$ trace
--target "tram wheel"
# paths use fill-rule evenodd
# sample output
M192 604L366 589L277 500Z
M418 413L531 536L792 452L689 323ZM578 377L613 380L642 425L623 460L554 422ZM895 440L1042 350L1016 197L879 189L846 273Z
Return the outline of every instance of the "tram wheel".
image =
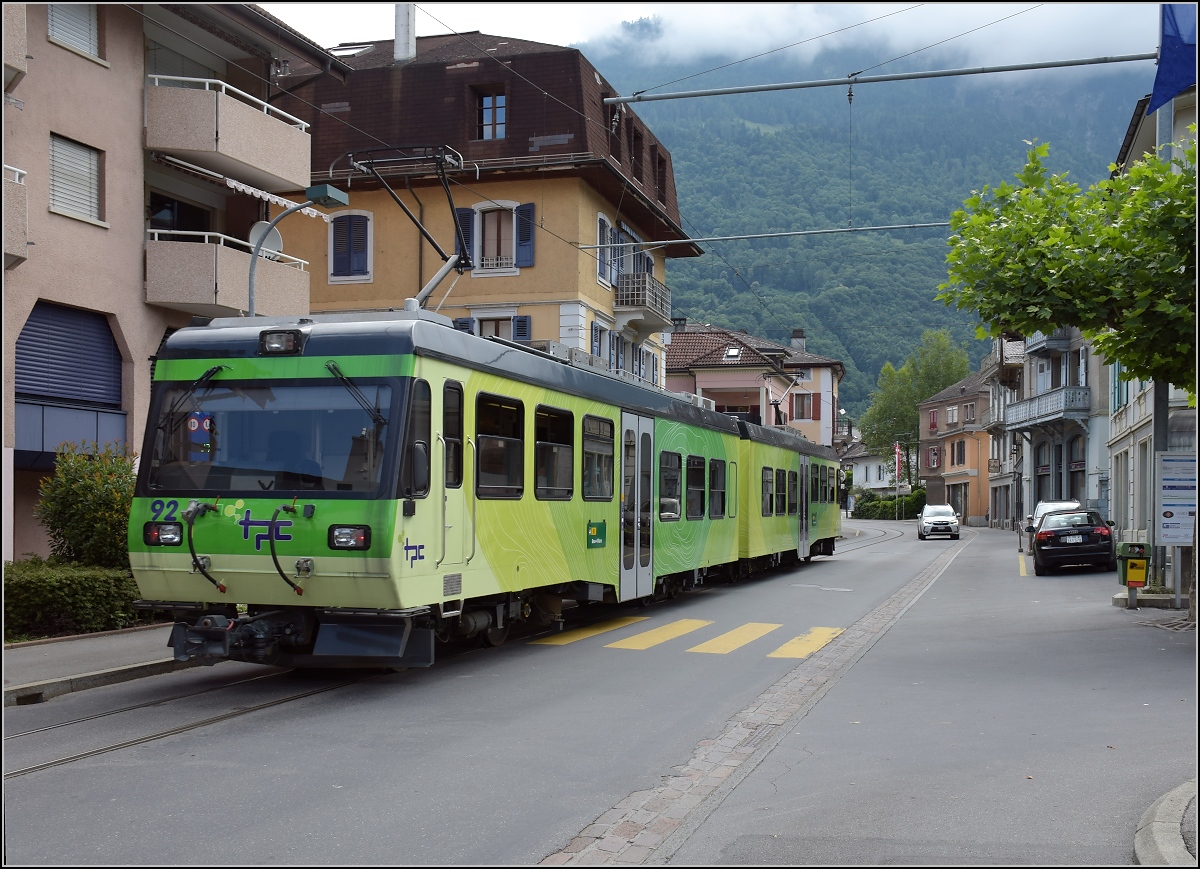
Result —
M486 629L480 633L484 645L488 647L498 647L504 644L508 636L510 627L508 623L502 627Z

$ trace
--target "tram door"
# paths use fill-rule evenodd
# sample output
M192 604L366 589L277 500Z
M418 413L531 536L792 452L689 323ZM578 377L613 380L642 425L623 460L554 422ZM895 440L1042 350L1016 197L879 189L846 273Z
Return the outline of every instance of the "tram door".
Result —
M654 577L652 561L652 517L653 419L628 413L622 413L621 463L622 483L621 494L620 599L624 600L651 595L654 589Z
M798 512L799 516L798 527L799 533L797 551L801 558L807 557L809 552L810 478L809 479L810 470L809 457L800 455L800 461L798 485Z
M443 537L438 566L454 566L462 563L466 533L474 534L474 529L467 520L466 497L464 486L464 429L463 394L462 385L454 381L446 381L443 388L441 429L437 436L437 443L434 456L434 481L442 480L442 511L440 523Z

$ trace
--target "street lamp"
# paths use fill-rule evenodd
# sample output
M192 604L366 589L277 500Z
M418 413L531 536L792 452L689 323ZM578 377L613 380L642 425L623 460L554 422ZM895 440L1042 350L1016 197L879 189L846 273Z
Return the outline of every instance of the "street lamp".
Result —
M271 220L260 236L253 249L249 273L248 300L248 316L255 317L255 277L256 267L263 244L273 228L285 217L310 206L317 205L328 208L348 206L348 194L332 185L322 184L307 188L305 192L306 201L288 208Z

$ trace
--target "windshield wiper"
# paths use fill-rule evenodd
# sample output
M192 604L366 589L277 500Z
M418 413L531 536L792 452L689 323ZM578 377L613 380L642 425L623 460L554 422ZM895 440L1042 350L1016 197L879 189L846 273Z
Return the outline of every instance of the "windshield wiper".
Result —
M337 378L372 419L377 428L387 425L387 420L380 413L367 399L355 384L344 374L336 362L330 361L325 362L325 367Z
M215 377L220 371L229 367L224 365L216 365L207 370L188 387L175 401L163 416L157 427L160 431L174 419L175 414L181 410L185 402L189 400L197 391Z

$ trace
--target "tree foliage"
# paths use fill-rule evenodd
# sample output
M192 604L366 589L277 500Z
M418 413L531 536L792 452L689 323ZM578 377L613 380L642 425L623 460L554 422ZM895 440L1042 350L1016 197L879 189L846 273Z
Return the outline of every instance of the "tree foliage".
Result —
M912 483L919 429L918 403L968 376L970 369L970 361L965 347L956 344L948 330L926 330L922 336L921 343L898 370L888 361L883 365L870 406L859 422L864 444L871 453L892 456L893 444L898 442L902 445L901 474L908 483Z
M127 533L135 479L132 454L125 448L103 447L63 443L56 451L56 469L54 475L44 480L39 492L41 499L33 512L47 531L52 554L60 560L101 567L128 568Z
M1032 146L1015 185L1006 183L973 195L952 215L948 278L939 288L938 299L957 308L975 310L987 334L1048 332L1057 327L1077 326L1107 359L1120 362L1126 376L1169 382L1195 393L1196 275L1196 147L1194 139L1173 149L1137 161L1125 172L1082 191L1064 175L1049 174L1043 164L1050 147L1044 143Z

